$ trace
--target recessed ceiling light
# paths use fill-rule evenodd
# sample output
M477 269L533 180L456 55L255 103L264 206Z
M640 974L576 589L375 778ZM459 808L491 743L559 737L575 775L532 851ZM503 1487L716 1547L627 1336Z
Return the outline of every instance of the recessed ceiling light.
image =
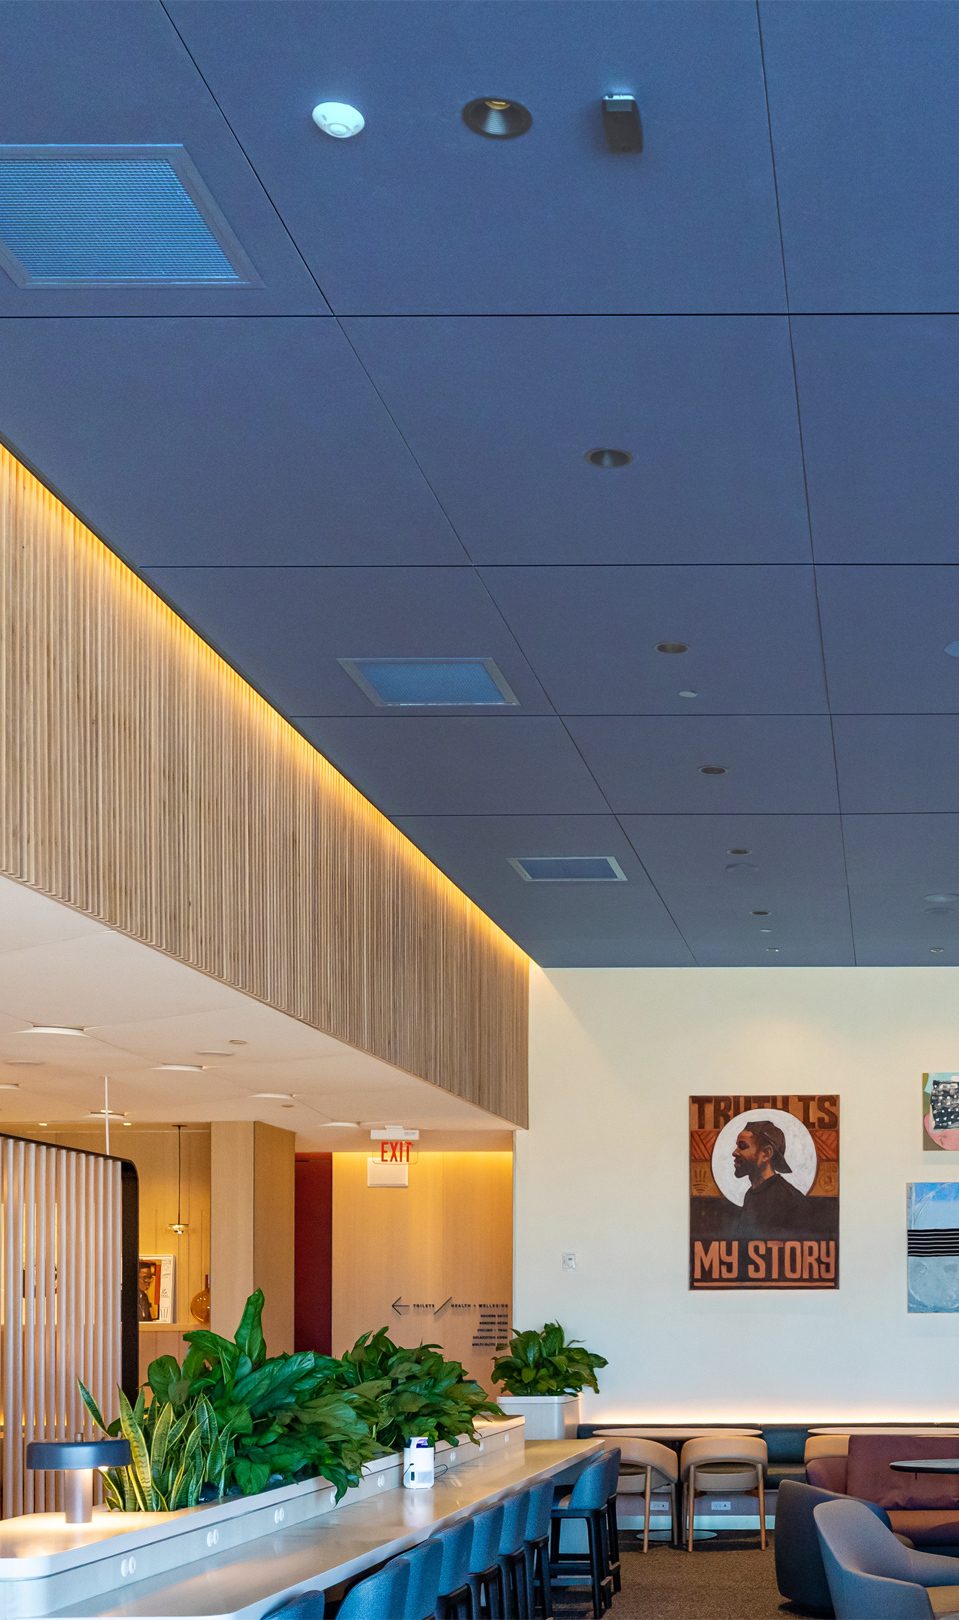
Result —
M699 773L709 776L721 776L727 773L728 768L718 765L705 765L698 768Z
M85 1117L95 1119L108 1119L111 1121L122 1121L125 1116L121 1113L103 1108L88 1111Z
M42 1067L47 1065L41 1060L6 1059L6 1066Z
M202 1056L213 1056L223 1058L232 1058L235 1054L226 1050L210 1049L197 1051L197 1055Z
M780 948L775 946L771 946L766 948L768 953L773 954L777 954L780 952Z
M736 847L732 847L727 849L726 853L731 856L748 856L751 852L748 848Z
M765 935L771 935L773 931L771 928L760 928L759 933Z
M943 954L944 948L942 947L930 947L930 954Z
M677 641L663 641L655 645L655 649L658 653L674 655L682 654L688 651L688 644Z
M128 1128L132 1127L132 1121L125 1119L122 1122L123 1126Z
M591 465L605 470L622 468L632 461L632 454L617 448L598 447L587 452L584 457Z
M519 701L493 659L487 656L421 658L364 656L338 658L340 665L370 701L380 708L482 708L518 706Z
M932 893L924 896L924 899L927 904L943 907L948 907L956 904L959 900L959 894L953 893Z
M287 1101L292 1100L294 1094L286 1093L257 1093L253 1094L254 1099Z
M249 1043L246 1040L234 1038L230 1038L228 1044L235 1046L244 1046Z
M43 1121L38 1121L37 1124L38 1128L49 1128L49 1122Z
M19 1083L0 1082L0 1090L12 1090L19 1089Z
M347 1128L354 1129L359 1128L358 1122L347 1121L343 1120L329 1120L324 1122L326 1128Z
M20 1033L57 1036L86 1037L86 1029L78 1026L64 1026L40 1024L35 1024L30 1028Z
M677 694L681 699L693 699L698 698L699 694L698 692L690 689L680 689Z
M206 1066L202 1065L175 1063L164 1063L155 1066L155 1071L172 1072L187 1072L194 1073L203 1072Z
M959 658L959 640L955 640L944 646L944 652L951 657Z
M765 909L756 909L751 911L751 916L764 917L769 916L770 912Z
M519 102L501 98L481 97L470 101L462 110L463 120L473 132L494 139L511 139L526 133L532 125L532 116L527 108Z

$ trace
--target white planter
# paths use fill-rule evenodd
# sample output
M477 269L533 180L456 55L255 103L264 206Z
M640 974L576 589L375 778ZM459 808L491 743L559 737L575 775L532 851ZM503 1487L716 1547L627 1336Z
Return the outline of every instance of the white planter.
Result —
M525 1421L525 1439L556 1440L571 1437L575 1438L580 1418L580 1395L546 1396L521 1396L504 1395L496 1397L497 1403L506 1415L512 1417L523 1417Z

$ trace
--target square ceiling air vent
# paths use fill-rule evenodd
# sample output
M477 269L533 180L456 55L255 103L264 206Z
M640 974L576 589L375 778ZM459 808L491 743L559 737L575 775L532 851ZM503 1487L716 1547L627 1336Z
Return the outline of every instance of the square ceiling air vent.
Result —
M563 857L537 857L509 858L509 862L524 880L532 882L627 882L626 875L615 858L607 856L567 856Z
M338 661L370 700L380 707L481 707L518 705L518 700L491 658L431 659L399 658L345 658Z
M19 285L29 287L112 285L239 285L256 283L259 279L208 193L185 150L181 146L125 147L0 146L0 264Z

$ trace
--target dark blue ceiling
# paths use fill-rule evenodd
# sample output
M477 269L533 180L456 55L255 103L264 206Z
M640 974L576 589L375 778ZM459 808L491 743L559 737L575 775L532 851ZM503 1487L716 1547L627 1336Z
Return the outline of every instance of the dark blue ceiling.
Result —
M895 0L562 0L1 0L3 143L182 147L256 271L253 286L19 287L0 270L0 435L543 965L959 965L959 900L929 901L959 891L959 660L943 650L959 638L959 159L959 5ZM372 706L338 660L376 656L493 658L519 702L501 712L387 713ZM511 856L613 855L628 881L603 885L525 883ZM534 115L528 135L500 143L470 133L459 109L479 95L519 98ZM598 103L611 90L637 95L646 139L641 156L607 151ZM367 120L355 141L330 140L310 120L318 100L352 100ZM599 470L584 459L597 446L626 449L629 465Z

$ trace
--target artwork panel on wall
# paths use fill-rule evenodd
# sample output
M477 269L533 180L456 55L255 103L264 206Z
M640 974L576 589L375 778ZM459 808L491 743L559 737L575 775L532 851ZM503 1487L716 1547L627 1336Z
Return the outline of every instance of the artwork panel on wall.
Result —
M959 1182L925 1182L907 1184L907 1254L908 1312L913 1313L959 1312Z
M171 1323L175 1320L174 1303L175 1256L170 1254L156 1255L140 1255L138 1261L138 1320L142 1323Z
M839 1098L833 1094L823 1095L691 1097L690 1102L690 1289L834 1289L838 1287L839 1153Z
M923 1122L922 1145L926 1151L959 1151L959 1073L943 1071L924 1073L922 1079L922 1114Z

